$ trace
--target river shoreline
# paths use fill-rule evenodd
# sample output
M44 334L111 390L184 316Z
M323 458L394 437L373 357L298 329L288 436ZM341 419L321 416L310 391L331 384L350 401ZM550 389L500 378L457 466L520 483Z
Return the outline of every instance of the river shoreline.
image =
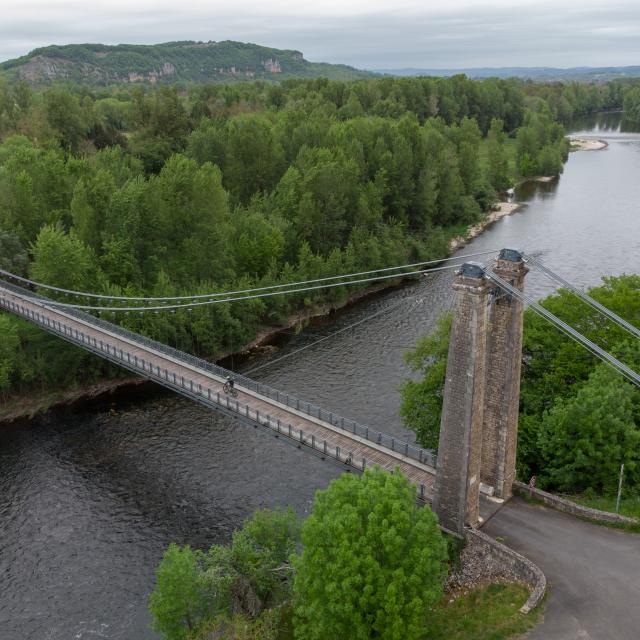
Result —
M118 392L155 386L149 379L134 377L127 377L100 381L96 383L62 391L49 391L38 394L20 396L3 404L0 408L0 426L32 419L38 415L53 410L94 402L102 402L107 401ZM291 316L284 325L263 328L255 338L238 351L219 354L215 362L220 364L232 357L245 357L256 351L267 347L285 332L296 328L309 321L326 317L337 311L342 311L372 296L399 285L385 283L371 286L348 297L344 303L337 307L330 303L307 309L303 309ZM522 205L516 202L505 201L497 203L495 210L489 213L483 220L469 227L464 235L456 236L449 241L450 254L460 249L497 221L516 212Z
M607 141L592 138L568 137L571 145L570 151L595 151L605 149L608 145Z

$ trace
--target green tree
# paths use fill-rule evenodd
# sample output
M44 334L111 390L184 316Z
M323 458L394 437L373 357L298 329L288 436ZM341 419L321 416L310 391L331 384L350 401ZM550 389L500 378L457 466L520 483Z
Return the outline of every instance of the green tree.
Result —
M428 508L417 508L414 487L400 472L389 473L377 468L367 469L362 477L346 474L331 483L328 489L317 493L312 512L303 525L302 536L303 551L295 560L296 571L294 585L295 607L294 629L296 638L307 640L367 640L374 637L383 640L413 640L421 637L427 608L441 597L447 556L446 545L433 514Z
M502 191L508 188L511 184L511 178L507 156L504 145L506 136L503 132L503 123L500 119L493 118L491 124L487 137L488 170L487 176L492 186L498 191Z
M455 133L455 139L457 146L458 164L461 178L464 186L464 190L466 194L473 193L474 188L479 176L478 154L481 137L481 132L475 119L464 117Z
M620 375L610 370L607 365L601 364L594 371L587 382L573 396L566 398L557 398L552 408L544 414L538 434L538 442L542 458L540 477L542 485L565 491L582 491L589 489L614 493L617 484L620 465L624 462L627 485L636 486L640 460L640 426L636 422L640 414L640 391L631 384L622 381Z
M256 114L243 114L230 120L227 127L226 161L223 167L226 187L243 203L247 203L255 192L269 190L273 188L285 170L284 155L283 149L275 137L271 122L263 116Z
M235 240L233 244L239 274L245 273L250 276L260 278L267 274L270 268L275 265L279 265L284 254L285 246L285 235L283 229L287 226L283 220L270 220L261 212L252 206L249 210L237 209L233 222L235 229Z
M13 86L12 91L15 103L21 112L26 112L32 104L33 96L33 92L28 82L21 80L14 83Z
M0 394L4 395L4 392L11 386L11 375L17 366L19 356L20 340L15 322L13 319L5 315L0 315L0 335L2 339L0 341Z
M81 105L77 96L61 88L51 88L44 94L45 108L48 124L57 132L61 145L68 150L77 151L81 142L87 133L89 128L87 115Z
M417 441L426 448L437 449L438 444L443 395L452 318L452 314L445 314L439 318L435 331L431 335L421 338L414 349L405 355L405 360L413 372L419 375L417 380L410 379L404 382L401 388L401 402L400 413L406 427L415 432Z
M301 170L300 198L297 209L295 222L298 238L307 240L313 250L325 255L337 246L342 246L346 238L346 230L350 228L355 214L359 209L359 181L358 169L354 161L345 159L341 153L335 154L325 149L315 149L299 154L298 163Z
M157 241L154 250L158 257L163 256L167 270L175 281L185 284L205 280L224 281L234 276L233 256L228 240L232 232L231 228L227 194L222 186L222 176L220 170L208 162L199 167L196 162L181 155L175 155L168 160L160 173L151 183L155 191L158 227L155 231Z
M626 119L636 122L640 122L640 86L636 86L625 91L623 104L624 114Z
M18 235L12 232L0 229L0 269L8 271L14 274L22 276L26 275L29 262L29 258L20 241Z
M253 618L258 617L266 606L273 607L289 597L291 569L289 559L300 541L300 522L293 509L257 510L241 529L233 533L231 545L213 545L206 554L173 544L169 546L156 572L157 580L148 604L153 617L153 628L163 634L165 640L181 640L190 636L201 626L208 629L214 620L214 627L219 628L218 617L222 616L222 627L230 614L236 613Z
M216 546L212 547L207 558L207 573L230 578L229 600L226 604L226 611L237 611L254 616L258 614L267 606L274 606L287 597L289 593L291 570L289 559L300 540L300 522L292 508L285 509L258 510L244 524L241 530L234 532L231 546L223 550Z
M68 234L59 226L48 225L43 227L31 249L33 256L33 262L31 266L31 276L34 280L59 287L81 290L89 290L95 285L97 267L94 253L77 237L73 231Z
M153 618L152 628L162 634L166 640L184 640L202 622L215 614L215 598L210 589L210 585L201 569L203 554L193 550L188 546L180 547L172 543L165 553L156 571L156 585L150 597L149 608Z

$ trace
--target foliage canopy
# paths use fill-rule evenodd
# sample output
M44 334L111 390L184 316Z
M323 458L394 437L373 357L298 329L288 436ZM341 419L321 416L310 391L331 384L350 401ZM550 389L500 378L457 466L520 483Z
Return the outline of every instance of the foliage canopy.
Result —
M331 483L328 489L317 493L312 513L304 523L302 534L303 551L295 560L296 575L294 585L295 609L294 625L295 637L306 640L339 640L347 637L356 640L379 638L383 640L411 640L421 637L426 607L440 598L446 570L447 548L433 513L427 508L418 508L415 501L415 489L400 472L391 474L378 468L367 469L362 477L346 474Z

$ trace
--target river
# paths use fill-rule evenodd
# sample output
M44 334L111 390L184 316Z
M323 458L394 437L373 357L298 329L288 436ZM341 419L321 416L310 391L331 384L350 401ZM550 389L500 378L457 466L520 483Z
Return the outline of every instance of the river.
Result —
M153 583L153 571L169 541L201 547L229 540L231 532L258 507L292 505L302 514L307 513L315 492L340 473L339 468L181 398L155 391L143 398L118 396L118 405L105 402L81 409L66 409L0 429L0 636L1 640L154 639L146 606ZM601 276L640 271L640 136L621 127L619 114L605 114L576 123L575 133L607 140L608 149L573 153L558 181L522 185L515 196L526 205L512 216L502 219L461 251L465 253L516 245L538 256L561 275L581 286L597 284ZM278 351L233 365L247 371L291 352L292 356L256 371L253 377L392 434L406 435L398 417L398 386L407 375L402 354L431 329L440 313L452 304L449 272L373 297L281 341ZM553 285L531 272L526 289L539 298L553 290ZM293 353L318 339L370 316L370 320L304 351Z

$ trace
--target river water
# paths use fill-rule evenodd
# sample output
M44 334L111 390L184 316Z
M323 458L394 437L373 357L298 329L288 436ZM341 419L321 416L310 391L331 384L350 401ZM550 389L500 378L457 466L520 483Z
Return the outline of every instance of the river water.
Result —
M154 581L153 570L170 541L202 547L229 540L231 532L258 507L292 504L302 515L308 512L315 491L340 474L340 468L176 396L154 392L84 408L53 412L32 421L0 428L0 640L64 640L101 638L139 640L158 638L150 629L146 604ZM601 275L640 272L640 135L625 131L618 114L606 114L576 123L575 132L608 141L607 150L573 153L559 181L522 185L515 197L526 205L515 214L500 221L465 248L462 254L514 245L532 253L569 280L583 286L597 284ZM451 275L447 272L369 299L284 339L276 352L233 364L244 371L273 361L252 376L394 435L407 435L398 418L398 386L407 375L402 354L431 329L440 313L451 306ZM554 289L543 278L531 272L526 288L539 298ZM296 354L301 347L370 316L367 322ZM280 362L273 362L288 352L293 354Z

